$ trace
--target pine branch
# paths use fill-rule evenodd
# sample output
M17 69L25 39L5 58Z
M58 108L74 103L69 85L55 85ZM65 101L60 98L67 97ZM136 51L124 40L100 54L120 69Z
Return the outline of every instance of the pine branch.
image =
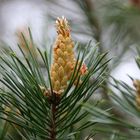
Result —
M52 110L51 108L52 116L52 123L51 124L52 128L50 134L51 132L51 134L50 138L51 136L50 140L56 140L56 104L54 103L52 103L52 108L51 106Z
M0 106L0 111L3 115L0 118L9 122L14 126L18 126L17 131L23 138L21 134L22 130L25 133L24 140L35 139L43 140L46 139L52 140L63 139L69 139L75 136L79 131L87 128L95 124L94 123L80 124L83 119L87 117L88 113L82 110L82 104L86 103L88 100L100 86L103 82L107 74L107 65L110 60L105 61L104 59L108 53L103 54L99 54L97 48L92 46L92 42L90 42L86 45L84 50L80 50L76 59L73 47L77 47L81 46L78 44L75 46L71 38L69 27L67 20L63 17L57 20L57 31L58 35L53 50L54 59L50 69L50 61L48 55L46 51L42 53L39 49L37 53L40 54L41 61L44 63L44 70L46 70L47 74L42 73L42 68L39 64L38 60L32 51L24 35L22 35L25 47L27 48L28 54L24 51L20 45L19 45L22 55L23 53L24 60L20 60L18 56L14 51L10 49L9 52L5 52L0 58L1 61L0 66L2 77L0 80L3 85L6 89L1 88L0 103L4 106ZM30 31L30 38L33 45L33 42ZM79 124L79 127L74 127ZM93 82L90 81L94 78ZM61 51L62 48L65 51ZM34 48L36 51L38 49Z

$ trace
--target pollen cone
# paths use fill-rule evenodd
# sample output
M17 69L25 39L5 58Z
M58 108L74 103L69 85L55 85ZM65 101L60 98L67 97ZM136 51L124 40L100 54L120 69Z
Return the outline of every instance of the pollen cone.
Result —
M51 67L51 78L53 89L56 92L54 93L60 94L64 91L67 86L67 83L70 79L74 69L76 61L75 59L74 50L74 42L73 42L71 37L70 28L68 22L65 17L61 17L63 18L57 18L56 23L57 35L56 40L53 47L54 48L53 53L54 56L52 57L54 58L53 63ZM82 68L82 72L84 72L83 70L83 66Z

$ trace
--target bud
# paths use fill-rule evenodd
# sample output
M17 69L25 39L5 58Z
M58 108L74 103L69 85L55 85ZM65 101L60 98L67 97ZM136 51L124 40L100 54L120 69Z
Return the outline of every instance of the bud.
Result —
M64 58L59 57L58 59L58 63L57 64L61 66L64 66L65 62L63 59Z
M57 80L58 81L54 82L54 89L55 91L59 91L60 89L60 82Z
M63 53L61 49L57 49L57 54L58 56L62 56L63 58Z
M59 77L62 79L64 76L64 69L61 65L58 70Z
M63 51L65 51L66 47L65 47L64 43L60 43L60 49Z
M61 84L62 86L67 85L68 78L66 77L68 76L64 76L61 82Z
M81 75L85 75L87 72L87 67L84 63L81 67L80 71L81 73Z
M64 59L67 59L68 57L68 52L66 50L64 53Z
M136 89L136 102L139 109L140 105L140 80L137 79L133 81L133 84Z

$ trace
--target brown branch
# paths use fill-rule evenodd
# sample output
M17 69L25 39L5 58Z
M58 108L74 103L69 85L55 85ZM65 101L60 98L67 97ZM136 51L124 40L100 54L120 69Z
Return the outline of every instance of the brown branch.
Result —
M60 102L60 96L57 95L56 92L52 92L54 93L49 97L49 100L51 105L51 109L50 107L51 111L51 124L50 135L50 139L48 140L56 140L56 134L57 136L56 128L57 130L56 126L56 122L57 108Z
M52 103L51 110L52 116L52 120L51 124L52 126L51 131L50 134L51 132L50 137L51 137L50 140L56 140L56 104L54 103Z

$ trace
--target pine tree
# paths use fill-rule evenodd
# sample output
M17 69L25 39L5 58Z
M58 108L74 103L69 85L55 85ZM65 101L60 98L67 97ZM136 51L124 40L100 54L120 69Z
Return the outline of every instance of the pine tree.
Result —
M138 55L135 59L138 67L140 70L140 52L139 45L140 31L139 27L140 19L140 0L108 0L102 1L82 0L68 1L77 7L75 8L64 4L61 0L55 1L46 0L48 7L53 5L55 9L50 10L48 13L52 20L57 22L55 24L57 36L52 45L46 47L51 49L41 50L34 44L30 28L18 32L19 44L18 46L22 55L22 59L14 50L10 48L2 52L0 59L1 86L0 91L0 140L86 140L140 140L140 135L139 133L140 129L139 119L140 113L140 79L130 76L133 87L124 82L116 79L110 73L118 66L125 54L133 49ZM87 43L84 39L79 43L77 43L79 34L92 40ZM69 21L63 16L60 18L55 19L56 15L64 15L68 17ZM117 57L111 59L108 51ZM100 95L99 99L95 97ZM108 37L106 40L106 34Z

